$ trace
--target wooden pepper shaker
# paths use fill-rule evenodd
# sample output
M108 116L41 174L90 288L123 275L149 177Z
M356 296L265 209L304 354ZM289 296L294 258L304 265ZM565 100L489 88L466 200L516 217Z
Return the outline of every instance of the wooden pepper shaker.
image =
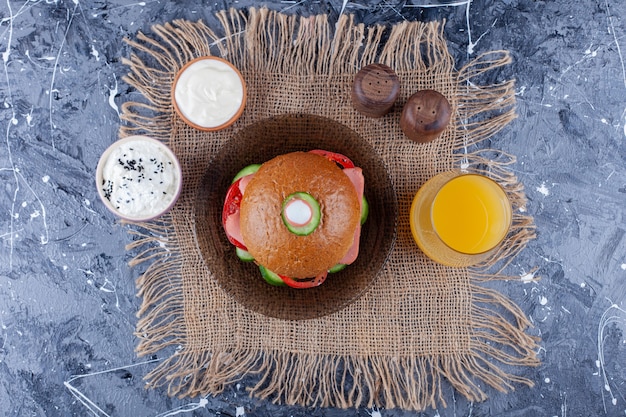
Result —
M351 96L353 105L355 109L364 115L375 118L382 117L390 111L394 104L399 94L400 88L400 83L398 78L394 71L387 65L377 63L365 66L357 73L354 79Z
M411 96L408 100L403 109L400 120L400 126L406 136L412 140L421 143L425 143L430 142L439 136L446 128L450 120L451 114L451 107L447 99L440 93L434 90L421 90Z

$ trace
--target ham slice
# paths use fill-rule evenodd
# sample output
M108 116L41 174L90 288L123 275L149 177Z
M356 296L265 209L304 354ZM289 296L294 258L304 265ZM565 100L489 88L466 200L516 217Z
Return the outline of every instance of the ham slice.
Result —
M347 168L342 170L349 178L353 184L357 192L358 197L360 204L364 193L364 179L361 168L356 167L354 168Z
M240 179L239 187L240 191L242 194L243 195L248 184L254 175L254 173L245 176Z
M237 212L227 217L224 223L224 228L228 236L232 238L231 242L241 249L247 250L243 242L240 225L240 214L241 213Z
M361 210L362 210L362 199L364 192L364 179L361 168L356 167L354 168L347 168L342 171L349 177L356 190ZM341 260L338 262L340 263L349 265L355 261L358 256L361 230L360 223L355 230L353 243L351 247Z
M224 220L223 225L225 231L228 236L230 241L236 246L244 250L248 250L243 241L240 224L240 212L238 208L235 212L231 214ZM246 187L254 175L255 174L250 174L243 177L239 180L239 189L242 196L244 192Z
M359 251L360 236L361 228L360 223L355 230L353 243L351 247L346 254L339 262L340 264L344 264L348 265L352 263L357 259Z

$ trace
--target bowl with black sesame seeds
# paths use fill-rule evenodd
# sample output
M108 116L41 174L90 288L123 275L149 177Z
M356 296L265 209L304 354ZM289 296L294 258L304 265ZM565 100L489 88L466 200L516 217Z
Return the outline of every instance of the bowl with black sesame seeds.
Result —
M180 164L176 156L168 146L156 139L146 136L136 135L123 138L115 142L103 152L96 169L96 182L98 193L105 206L113 213L119 217L131 222L142 222L156 219L171 209L178 199L182 186L182 174Z

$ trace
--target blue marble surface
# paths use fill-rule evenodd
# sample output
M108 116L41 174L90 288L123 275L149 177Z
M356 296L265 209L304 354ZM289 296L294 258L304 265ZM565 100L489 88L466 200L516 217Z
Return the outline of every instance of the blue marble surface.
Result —
M547 1L521 0L393 1L343 2L339 1L199 2L98 0L50 1L1 1L0 6L0 189L0 415L5 416L300 416L560 416L626 416L626 218L626 30L626 4L623 0ZM515 62L484 81L515 78L519 118L483 146L505 150L519 158L512 168L527 187L527 211L535 217L538 237L506 270L518 280L492 285L513 299L535 323L531 333L541 336L540 367L520 371L537 384L532 388L521 386L509 395L489 391L490 400L472 404L451 390L446 391L447 408L427 409L422 413L364 408L345 410L279 406L247 397L245 379L214 398L170 399L163 390L144 390L142 379L164 356L137 359L133 334L139 303L134 282L142 268L129 269L127 263L132 255L123 249L131 237L98 200L93 175L100 153L118 137L120 104L139 97L120 78L129 71L120 61L130 53L123 39L175 18L200 19L217 28L215 10L262 4L291 14L329 13L334 20L340 13L352 13L365 24L446 18L445 34L459 67L484 51L510 49Z

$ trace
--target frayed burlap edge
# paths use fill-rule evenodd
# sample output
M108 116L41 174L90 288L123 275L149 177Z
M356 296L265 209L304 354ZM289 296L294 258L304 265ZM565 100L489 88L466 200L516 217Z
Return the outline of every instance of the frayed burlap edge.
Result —
M481 172L497 179L512 197L515 214L511 233L502 249L483 264L469 270L472 306L471 317L476 326L468 352L464 354L385 358L360 355L315 355L292 352L224 349L220 351L197 353L187 347L184 314L184 297L181 291L180 248L169 217L162 218L158 224L141 224L129 249L147 248L131 261L131 266L148 261L150 265L137 282L143 302L138 314L137 335L140 340L137 350L140 355L154 354L168 347L178 348L145 378L149 387L167 386L168 394L182 397L219 393L227 385L247 374L259 374L259 383L249 389L252 395L279 403L335 407L379 406L418 410L445 404L442 388L443 378L470 401L481 401L487 398L481 382L502 392L513 390L515 384L533 385L532 381L503 370L493 362L509 366L537 366L537 340L524 332L530 325L523 312L504 296L481 285L489 280L510 278L499 273L534 235L533 219L523 214L525 200L522 186L507 168L515 158L502 154L495 160L483 156L485 151L467 154L463 150L492 136L515 118L513 81L487 86L478 86L471 81L485 72L510 63L510 55L504 51L496 51L479 57L458 71L459 103L455 117L459 134L452 145L458 156L454 166L470 172ZM180 20L152 27L158 41L141 33L128 42L135 51L150 57L156 64L147 65L134 53L125 62L132 69L125 81L142 93L148 103L129 102L122 105L122 118L129 124L121 128L121 136L145 132L166 142L171 139L173 114L169 89L174 74L184 63L198 56L211 55L211 47L251 70L305 74L353 73L360 66L376 61L391 64L398 72L419 70L421 66L443 65L452 70L453 60L440 52L446 49L442 24L403 23L393 27L384 46L381 40L387 28L380 26L369 28L355 24L350 16L343 16L333 28L324 16L296 18L265 10L252 9L246 12L232 10L218 14L225 33L222 39L201 22L193 23ZM272 57L244 50L254 45L261 51L265 47L284 51ZM263 45L264 40L282 39L285 45ZM295 56L303 65L285 66ZM273 36L260 36L265 31L274 31ZM425 43L415 43L414 39L427 39ZM487 272L497 265L499 272Z

